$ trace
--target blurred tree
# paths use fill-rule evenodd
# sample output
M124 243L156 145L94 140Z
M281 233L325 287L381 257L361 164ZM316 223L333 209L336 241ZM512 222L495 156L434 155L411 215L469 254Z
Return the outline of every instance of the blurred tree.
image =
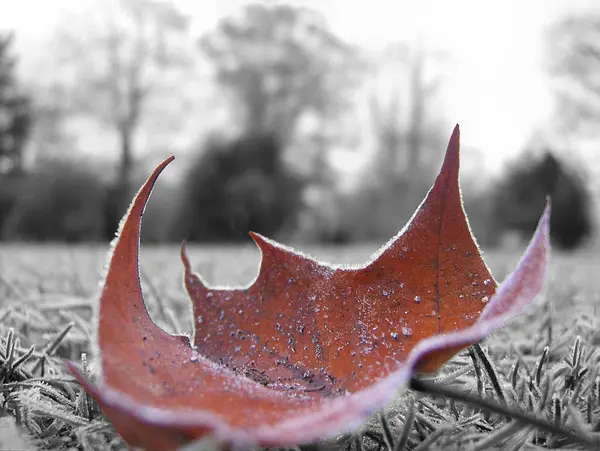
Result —
M374 131L377 149L374 163L375 167L374 171L377 175L379 182L392 180L398 176L400 155L404 146L403 143L405 135L402 123L400 100L397 95L390 95L387 106L385 107L375 94L370 100L370 109L372 124Z
M107 213L114 226L106 229L115 229L128 204L131 190L135 136L142 122L150 112L149 104L151 100L162 100L173 98L179 75L189 64L184 44L187 37L188 21L170 0L108 0L96 3L97 10L88 11L81 21L72 18L62 26L59 42L61 66L72 75L73 108L79 113L90 114L115 131L118 137L120 152L120 160L115 184L110 190L110 198L115 201ZM151 110L156 114L165 113L162 107Z
M96 240L103 238L104 232L102 218L103 214L102 207L105 201L105 189L103 183L92 169L69 159L46 160L29 174L27 178L21 181L20 187L21 191L11 212L3 227L2 234L3 239L11 239L41 241L65 241L70 242Z
M329 162L329 150L343 139L336 131L343 116L343 108L353 101L355 83L364 68L362 56L356 48L345 43L330 30L323 16L307 8L277 3L256 2L246 6L238 15L223 19L216 29L199 40L199 48L214 65L216 79L229 97L234 124L238 125L239 141L230 145L231 152L216 152L209 160L224 161L222 155L237 151L257 152L251 156L229 156L227 161L243 161L249 166L247 170L227 168L224 162L220 164L213 183L222 185L220 189L205 190L203 195L212 197L220 191L230 204L223 212L229 225L221 225L220 240L233 234L244 240L249 228L271 235L296 221L300 207L304 205L306 214L315 208L306 202L306 188L310 186L324 197L332 192L334 183ZM255 170L258 161L269 162L275 166L273 171ZM273 155L260 151L258 144L262 141L272 151L283 155ZM219 209L217 200L210 210ZM206 222L206 208L201 215ZM293 175L286 167L293 167Z
M425 49L421 42L417 42L416 46L409 52L408 69L408 78L411 97L409 117L407 132L406 146L408 154L407 170L419 169L424 165L435 166L437 157L444 155L445 139L443 128L435 120L431 107L440 88L442 81L439 75L430 76L427 71L430 60L438 62L445 60L447 56L444 52Z
M587 12L579 14L564 16L549 29L547 47L547 57L549 70L559 83L557 87L559 104L560 120L572 131L578 131L598 135L597 123L600 118L600 15Z
M370 105L371 120L377 144L376 169L378 179L392 180L397 179L399 175L412 174L416 172L434 172L445 146L445 133L444 118L439 116L439 107L433 107L443 83L440 67L449 59L446 52L426 48L421 40L410 43L400 42L385 49L378 70L384 78L383 95L377 92L372 95Z
M516 230L528 235L533 233L540 215L544 207L546 196L552 196L551 238L558 247L569 250L577 248L592 231L592 222L590 208L590 197L582 178L554 156L552 152L547 151L541 160L534 158L530 155L514 163L509 169L504 179L496 188L493 200L495 221L505 230Z
M63 87L55 83L50 86L39 88L35 91L35 100L33 111L35 126L32 131L30 139L31 144L29 151L32 157L30 160L34 166L41 166L47 161L53 162L58 158L63 158L68 156L76 150L76 140L72 133L67 130L66 123L69 114L68 105L65 100L68 96Z
M8 33L0 33L0 174L23 172L23 153L26 141L30 131L32 121L30 99L20 92L15 76L15 70L16 58L10 54L14 34Z
M391 237L408 220L427 192L442 159L447 137L447 127L438 107L433 107L443 85L443 66L447 61L447 53L425 47L422 39L409 42L398 42L386 48L375 63L375 88L371 94L369 112L375 140L374 158L364 174L359 192L346 205L344 215L350 218L354 216L363 217L362 221L343 221L353 225L352 235L359 239L383 239Z
M321 15L307 8L283 4L254 3L245 7L240 17L229 17L221 21L217 29L200 40L200 48L214 64L218 82L233 96L235 113L240 114L244 133L275 133L286 147L295 132L298 121L304 114L311 114L325 122L338 112L349 101L349 92L360 66L357 50L334 35Z
M175 237L204 242L234 241L247 240L249 231L254 231L272 237L289 225L293 224L302 206L303 182L283 164L279 138L272 134L257 133L233 140L210 139L201 155L191 167L185 178L181 209L175 220Z

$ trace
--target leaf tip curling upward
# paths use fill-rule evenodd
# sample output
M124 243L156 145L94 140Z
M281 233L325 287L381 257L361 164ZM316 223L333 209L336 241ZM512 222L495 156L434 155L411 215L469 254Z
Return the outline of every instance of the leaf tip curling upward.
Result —
M460 129L459 124L456 124L451 135L447 149L442 166L441 172L444 173L446 169L453 179L454 178L458 179L459 170L460 162Z

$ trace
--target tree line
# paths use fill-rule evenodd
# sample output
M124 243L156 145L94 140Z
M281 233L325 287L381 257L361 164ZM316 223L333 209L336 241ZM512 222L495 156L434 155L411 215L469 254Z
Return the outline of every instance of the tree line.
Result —
M107 240L112 237L133 193L147 172L142 160L150 145L141 143L140 134L151 141L164 132L174 133L188 110L199 57L210 68L218 99L214 112L227 118L219 125L197 137L187 157L193 161L177 183L156 192L144 229L145 238L156 241L189 240L203 242L246 241L248 231L335 243L390 238L410 216L430 185L443 154L450 122L434 107L444 81L444 54L417 41L394 44L376 57L344 41L331 30L323 16L309 8L280 4L251 3L190 44L189 18L168 1L144 0L116 0L97 4L80 20L67 19L57 33L57 79L51 86L28 91L17 78L17 58L12 50L13 34L0 34L0 237L6 240L71 241ZM476 189L477 180L465 181L465 202L477 234L492 246L506 229L529 233L549 193L555 200L553 231L555 242L565 248L578 247L593 230L590 193L581 170L552 150L536 156L525 156L484 190ZM348 123L357 94L365 91L374 154L353 190L342 189L333 166L332 149L351 145L360 138ZM118 162L94 161L80 150L66 124L74 118L97 124L112 140L110 145L118 148ZM557 76L590 88L589 74L578 66L597 64L590 39L582 56L578 41L569 48L561 39L561 57L570 62L572 71L552 69ZM362 89L366 80L380 77L394 89ZM583 116L580 97L575 98L582 119L599 112L588 105ZM559 30L570 36L579 30L564 26ZM35 140L33 164L25 163Z

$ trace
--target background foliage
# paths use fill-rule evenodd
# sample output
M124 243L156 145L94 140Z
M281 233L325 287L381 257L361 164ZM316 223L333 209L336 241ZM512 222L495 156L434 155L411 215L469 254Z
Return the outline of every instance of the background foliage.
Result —
M440 164L452 124L437 104L446 82L448 55L419 41L393 43L379 55L349 44L334 33L323 16L310 8L282 3L249 3L202 36L193 36L188 17L169 0L114 0L97 3L82 15L65 18L57 30L54 51L57 76L53 83L24 84L19 80L18 57L14 51L14 35L0 34L0 236L6 240L59 241L110 240L132 196L155 162L174 152L180 159L168 172L175 171L174 179L161 183L149 208L143 238L154 241L244 241L250 229L276 238L337 243L388 239L402 227L425 195ZM554 199L553 240L563 249L574 249L594 238L597 197L580 161L568 157L570 150L532 144L497 178L484 178L477 170L463 171L464 200L475 232L483 246L500 245L530 234L547 195ZM599 54L594 38L600 29L598 18L572 15L556 23L546 45L553 56L547 72L556 79L561 121L573 130L587 130L599 111L594 100L600 81L594 76ZM364 149L370 157L349 180L340 169L357 149ZM162 138L182 131L186 122L194 131L187 142L176 146ZM212 118L195 115L193 103L214 104ZM199 98L199 80L210 80L214 98ZM93 129L98 142L82 142L80 130ZM476 161L477 150L463 149L463 162ZM112 161L90 147L117 151ZM368 127L368 136L356 129L359 123Z

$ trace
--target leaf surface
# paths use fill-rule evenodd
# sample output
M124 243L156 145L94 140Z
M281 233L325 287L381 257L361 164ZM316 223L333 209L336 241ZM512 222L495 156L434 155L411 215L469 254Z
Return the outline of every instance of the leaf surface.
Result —
M486 337L533 301L542 288L549 249L548 236L549 206L543 214L533 239L514 273L498 288L472 236L463 210L459 184L459 126L453 132L439 176L408 225L361 267L339 267L322 263L259 235L251 233L263 256L257 278L245 288L211 288L194 272L182 246L186 288L192 302L195 325L195 337L171 336L154 324L146 310L139 281L138 260L141 217L154 183L171 158L160 164L137 195L124 220L112 254L100 300L98 333L102 378L96 387L70 362L68 367L97 402L128 444L149 449L170 449L209 434L227 445L291 445L330 437L360 425L370 415L385 406L416 372L434 372L460 350Z

